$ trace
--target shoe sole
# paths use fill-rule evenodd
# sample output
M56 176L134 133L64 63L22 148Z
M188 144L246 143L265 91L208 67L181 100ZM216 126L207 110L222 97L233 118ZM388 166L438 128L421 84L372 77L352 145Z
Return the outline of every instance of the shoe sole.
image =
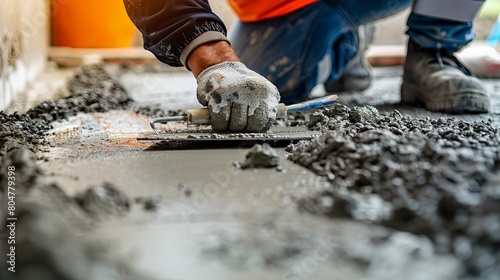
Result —
M453 97L434 99L430 102L426 102L421 98L422 94L418 86L403 83L401 87L401 104L411 104L422 103L427 110L436 112L455 113L487 113L490 111L491 103L487 92L481 91L474 91L458 92L453 95Z

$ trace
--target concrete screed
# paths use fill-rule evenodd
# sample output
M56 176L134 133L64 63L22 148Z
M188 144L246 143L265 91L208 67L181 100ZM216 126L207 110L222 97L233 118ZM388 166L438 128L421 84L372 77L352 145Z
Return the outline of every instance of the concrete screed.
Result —
M247 149L147 150L155 143L135 141L136 136L151 133L148 125L149 117L167 114L177 114L179 109L198 107L195 93L196 83L189 73L160 72L154 67L136 66L130 71L108 66L107 72L118 82L85 80L84 86L102 85L99 90L118 92L112 99L89 106L85 103L75 111L60 109L61 116L49 116L32 109L32 117L42 120L67 119L53 124L52 134L40 148L27 147L35 151L35 163L29 153L19 151L3 157L2 167L12 164L18 166L19 172L27 176L20 209L24 219L19 228L32 233L22 237L21 252L34 257L19 260L29 268L15 279L28 279L35 273L41 279L207 279L384 279L453 279L470 273L455 252L437 249L435 240L428 236L395 230L388 227L325 215L323 207L318 215L311 205L331 205L338 197L323 194L332 188L330 177L302 163L317 174L286 159L288 153L281 149L268 153L279 155L280 169L238 169L233 163L245 160ZM364 93L340 94L341 103L348 105L375 105L383 114L397 108L403 115L441 117L445 115L397 105L400 80L396 75L400 69L379 71L373 87ZM492 119L492 126L499 128L500 99L495 90L498 86L497 81L486 81L493 92L494 113L487 115L463 115L454 117L469 121ZM479 278L493 277L499 273L498 259L487 254L480 254L489 258L481 263ZM368 204L366 215L382 219L378 206L371 209ZM354 119L373 118L373 111L368 107ZM288 123L301 123L302 115L289 118ZM38 257L35 252L51 255L53 262ZM466 237L458 248L463 252L470 243ZM43 106L65 107L61 104L50 103ZM310 121L322 122L321 116L315 116ZM76 98L71 108L80 105ZM129 95L121 94L123 88Z

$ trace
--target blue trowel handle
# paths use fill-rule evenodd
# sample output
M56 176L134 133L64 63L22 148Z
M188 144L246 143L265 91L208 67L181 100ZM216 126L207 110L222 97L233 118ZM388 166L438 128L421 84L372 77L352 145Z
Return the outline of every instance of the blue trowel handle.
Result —
M325 97L311 100L304 102L299 103L286 106L283 104L279 104L278 107L278 113L277 118L281 118L281 119L286 117L287 113L292 113L304 110L327 106L335 104L338 100L338 96L336 95L330 95Z

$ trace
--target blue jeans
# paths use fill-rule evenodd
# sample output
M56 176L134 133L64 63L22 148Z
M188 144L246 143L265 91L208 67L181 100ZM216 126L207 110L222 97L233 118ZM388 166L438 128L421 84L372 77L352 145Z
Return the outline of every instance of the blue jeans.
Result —
M319 84L337 80L345 67L355 56L358 50L358 36L357 29L360 25L369 23L395 14L407 8L412 4L412 0L324 0L282 17L254 23L247 23L237 22L231 31L229 37L233 48L243 62L251 69L261 74L275 84L281 92L282 102L289 104L305 100L312 89ZM424 48L440 48L451 52L455 52L473 40L472 22L457 22L428 17L412 13L408 20L408 36Z

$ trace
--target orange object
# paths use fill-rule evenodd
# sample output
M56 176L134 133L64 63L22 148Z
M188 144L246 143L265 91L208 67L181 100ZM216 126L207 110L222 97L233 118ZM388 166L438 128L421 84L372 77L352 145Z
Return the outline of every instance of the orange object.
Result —
M229 0L230 5L242 22L256 22L262 20L274 18L288 14L319 1L319 0L246 0Z
M115 48L130 47L133 39L135 27L129 18L127 14L122 0L52 0L52 24L54 45L59 46L81 48Z

